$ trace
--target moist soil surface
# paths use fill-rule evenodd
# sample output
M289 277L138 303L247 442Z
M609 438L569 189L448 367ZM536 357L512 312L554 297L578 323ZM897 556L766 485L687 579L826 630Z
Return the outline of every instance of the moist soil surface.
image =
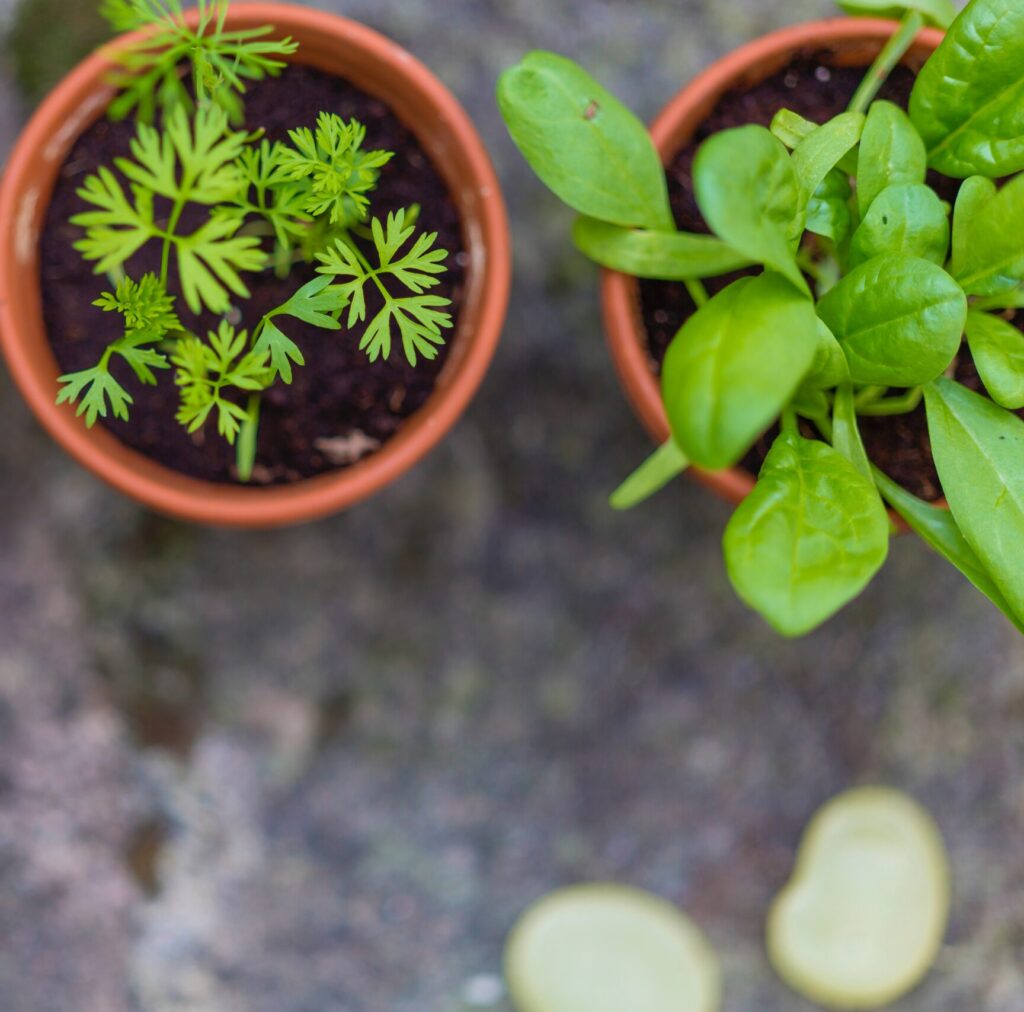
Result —
M389 361L370 362L358 348L363 324L353 331L325 331L287 317L281 328L299 345L307 364L295 368L293 384L278 383L263 395L254 483L279 484L311 477L355 462L388 441L431 395L448 352L445 346L434 361L409 366L396 339ZM392 150L396 156L385 166L370 205L374 216L418 203L421 229L438 232L438 246L449 251L447 270L435 292L453 300L451 310L456 327L467 262L459 213L442 178L412 132L383 103L343 79L295 65L277 78L252 85L246 97L246 128L263 129L270 140L286 140L288 129L313 125L320 110L359 120L367 127L366 148ZM94 366L110 341L119 336L119 314L104 312L90 305L110 285L71 247L83 231L68 224L69 217L87 208L75 191L96 168L128 154L134 125L100 120L78 140L61 171L41 238L41 270L45 325L63 373ZM158 385L143 387L119 360L113 372L134 398L130 421L101 420L121 441L171 469L214 482L235 482L234 451L217 433L214 420L191 436L174 419L179 399L171 371L160 372ZM236 325L250 329L316 274L313 266L301 264L283 281L270 272L244 276L253 298L238 302ZM159 244L152 242L127 263L131 277L159 269ZM184 325L203 335L219 321L210 314L194 317L180 299L178 307ZM368 299L369 315L378 308Z
M786 107L815 122L823 123L846 109L865 73L862 68L832 68L828 51L804 56L751 90L725 94L693 138L675 157L667 170L671 206L680 229L709 233L696 203L692 180L692 162L702 141L722 130L748 124L769 125L778 110ZM931 502L942 498L942 490L931 454L924 405L910 413L894 417L861 417L861 432L869 455L876 464L909 491ZM642 314L648 337L650 353L659 373L668 345L696 307L681 283L640 280ZM907 107L915 76L908 68L898 67L880 92L879 97ZM772 429L761 438L741 464L756 476L778 430ZM983 389L965 344L956 367L956 378L973 390ZM933 174L928 181L945 200L954 200L959 183ZM707 280L706 287L711 294L718 292L749 270ZM814 434L808 426L806 435Z

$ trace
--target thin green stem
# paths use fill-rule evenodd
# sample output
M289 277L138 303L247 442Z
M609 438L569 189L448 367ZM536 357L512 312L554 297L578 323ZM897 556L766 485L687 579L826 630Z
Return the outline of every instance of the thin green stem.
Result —
M909 413L917 408L923 399L923 387L917 387L909 390L900 396L882 399L858 409L857 413L862 416L877 417L891 416Z
M887 79L909 49L918 34L924 26L924 17L919 11L909 11L902 20L899 28L882 50L857 90L849 106L849 111L865 113Z
M705 286L700 279L685 279L684 284L697 309L701 308L709 302L709 296Z
M882 386L868 386L858 391L855 396L855 408L859 414L865 408L881 400L887 393L889 388Z
M782 433L790 435L799 435L799 424L797 412L791 403L783 410L780 423Z
M179 197L173 208L164 237L161 261L161 272L160 277L162 285L166 288L168 281L170 249L174 241L175 232L187 201L184 197Z

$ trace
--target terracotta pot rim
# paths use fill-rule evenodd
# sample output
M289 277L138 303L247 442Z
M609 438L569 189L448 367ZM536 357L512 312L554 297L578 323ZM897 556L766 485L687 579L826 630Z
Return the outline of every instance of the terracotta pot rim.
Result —
M50 356L49 341L41 325L28 335L16 317L13 293L26 287L25 271L37 271L38 232L32 220L50 200L49 180L40 186L40 162L58 152L54 176L73 142L106 108L113 90L103 81L112 66L108 54L133 42L139 32L117 38L79 63L41 103L21 133L0 180L0 346L17 387L44 428L75 459L117 489L153 509L180 519L219 526L270 527L307 521L344 509L374 494L406 472L442 439L471 401L493 358L504 324L511 284L511 247L506 207L492 162L470 118L453 94L424 64L386 36L346 18L283 2L233 3L228 22L237 26L272 25L280 35L304 35L337 44L342 54L355 54L386 70L395 102L406 96L430 109L437 149L451 153L451 165L437 165L452 192L462 219L471 275L448 362L430 399L381 450L352 467L283 486L258 488L209 482L176 472L125 446L100 425L89 431L69 407L55 405L57 361L47 370L32 362L32 350L42 338ZM425 126L406 121L425 146ZM365 87L366 71L349 77L358 87ZM38 296L39 285L33 276L28 288ZM296 62L303 63L301 47Z
M678 124L690 118L694 110L715 100L738 85L753 69L801 51L816 49L827 50L831 43L885 41L897 30L898 22L882 19L837 17L798 24L767 34L725 55L682 88L666 105L650 125L650 134L663 160L667 165L680 147ZM638 280L632 276L602 268L601 275L601 297L607 339L618 375L633 409L653 440L660 445L670 436L669 424L661 397L659 381L652 368L646 333L638 312ZM727 500L737 505L753 489L757 478L740 468L711 472L693 467L689 473ZM934 49L944 37L942 30L926 27L918 36L914 47Z

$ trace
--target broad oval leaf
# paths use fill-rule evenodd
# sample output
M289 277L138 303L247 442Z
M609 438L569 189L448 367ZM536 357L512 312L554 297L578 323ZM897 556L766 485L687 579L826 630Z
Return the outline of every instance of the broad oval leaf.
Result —
M698 205L711 230L724 241L753 260L784 275L802 290L807 291L806 283L796 263L795 253L805 222L800 184L790 156L782 142L763 126L746 126L720 132L705 142L698 151L693 166L693 179Z
M959 189L954 207L952 235L952 254L951 271L954 277L959 277L967 270L972 248L978 237L972 234L973 223L990 201L996 196L998 189L994 181L982 176L972 176L964 181Z
M681 450L694 464L714 471L736 464L789 401L813 362L819 340L813 305L778 274L767 273L755 278L743 278L726 288L690 318L675 337L666 354L662 376L662 393L673 434Z
M849 368L842 347L820 317L817 321L818 342L813 363L805 381L809 385L822 389L829 389L849 380Z
M889 539L888 517L874 485L837 451L825 444L785 433L777 439L765 461L755 489L736 510L725 532L724 547L729 576L739 596L785 636L802 636L822 623L862 591L885 561Z
M848 273L818 304L818 313L842 345L854 382L906 387L921 385L940 375L949 366L960 344L967 312L967 300L961 287L939 266L923 259L893 255L879 256Z
M902 184L888 187L876 197L853 237L850 251L851 263L856 266L877 256L889 253L918 257L941 265L945 263L950 243L950 225L947 210L938 196L930 187L922 184Z
M942 377L925 388L928 423L933 455L946 498L961 531L1015 614L1024 617L1024 467L1024 421L988 399Z
M751 265L752 261L713 236L679 232L656 231L623 227L583 216L575 222L573 236L578 249L601 266L638 277L671 281L710 277L732 272Z
M862 217L866 214L877 196L888 187L901 184L924 184L927 172L927 154L925 144L905 112L893 103L885 101L876 101L870 106L861 139L858 158L857 177L858 206Z
M498 104L513 140L537 175L559 198L579 212L619 225L671 230L676 226L669 206L664 168L644 124L575 62L556 54L538 51L528 54L521 63L502 74L498 86Z
M951 0L901 0L895 3L891 0L838 0L838 4L848 15L901 19L906 11L916 11L924 15L926 19L937 27L946 28L952 23L957 14L957 10Z
M1024 170L1024 5L1018 0L972 0L947 32L946 37L919 74L910 101L910 117L928 147L930 167L956 179L978 174L996 178Z
M848 236L852 226L852 215L849 203L852 192L849 179L842 170L836 169L829 173L815 191L808 204L806 215L806 230L829 238L838 243L843 242Z
M875 467L873 472L876 485L888 503L923 541L960 571L968 580L1011 620L1017 628L1024 632L1024 615L1016 615L975 552L968 543L951 512L919 499L908 492Z
M959 240L959 262L955 268L955 276L969 295L987 296L1000 294L1016 288L1024 278L1024 175L1019 175L998 190L987 202L982 201L985 191L979 184L968 198L975 212L973 218L966 221ZM960 219L966 219L966 209Z
M1024 334L1015 326L1005 319L985 313L973 311L968 314L966 332L972 356L979 373L991 398L1003 407L1012 410L1024 408Z

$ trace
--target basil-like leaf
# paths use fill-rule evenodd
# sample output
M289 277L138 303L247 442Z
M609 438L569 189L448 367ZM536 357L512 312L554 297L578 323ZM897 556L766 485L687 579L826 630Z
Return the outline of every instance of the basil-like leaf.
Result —
M982 312L972 311L968 314L966 329L970 350L979 374L991 398L1003 407L1012 410L1024 408L1024 334L1015 326L1006 320Z
M854 465L861 474L869 480L873 480L870 462L863 444L857 421L853 391L851 383L844 383L837 388L833 408L833 423L832 446Z
M1020 468L1024 453L1024 421L988 399L942 377L925 388L928 424L934 460L947 500L960 529L1016 615L1024 616L1024 469Z
M811 134L796 147L792 155L792 163L798 179L805 204L809 201L826 177L859 142L865 125L864 114L853 112L846 112L837 116Z
M960 286L937 265L921 259L887 254L867 262L847 274L818 304L818 313L842 345L854 382L906 387L918 386L940 375L949 365L960 346L968 303Z
M803 205L799 181L785 146L764 127L746 126L720 132L705 142L698 151L693 166L693 179L698 205L712 231L737 251L783 275L804 291L809 291L795 259L796 248L804 227Z
M858 206L862 217L866 215L875 198L887 187L902 184L924 184L927 172L927 155L924 142L903 110L891 102L877 101L870 106L862 135L858 158L857 179Z
M901 0L895 3L891 0L838 0L839 7L849 15L900 19L906 11L916 11L924 15L926 19L936 26L942 28L947 28L955 19L957 11L951 0Z
M958 179L977 174L998 178L1024 169L1024 5L1017 0L973 0L953 23L944 40L919 73L910 100L910 117L928 147L930 167Z
M956 277L969 295L992 296L1016 288L1024 278L1024 175L1019 175L1004 186L975 212L974 217L966 222L961 235L960 260L955 272ZM979 185L971 201L980 203L984 190Z
M777 439L765 461L755 489L736 510L725 532L724 545L728 574L739 596L785 636L799 636L811 631L859 594L885 561L889 539L888 517L876 489L846 458L828 445L785 433Z
M977 239L971 232L974 221L979 216L986 205L996 196L998 189L994 181L982 176L972 176L963 182L958 192L954 207L952 234L952 256L951 271L954 277L960 277L967 268L972 246Z
M652 496L689 467L689 460L671 437L663 444L620 485L612 495L610 501L612 508L619 510L630 509Z
M928 186L921 184L901 184L887 187L876 197L853 237L850 250L850 262L855 266L882 254L891 253L919 257L941 265L945 263L950 243L950 228L948 212L937 194Z
M673 434L682 452L697 466L713 470L734 466L789 401L813 362L820 337L812 304L778 274L767 273L755 278L741 278L714 297L684 324L667 351L662 371L662 394Z
M729 273L751 265L752 261L713 236L687 233L643 230L622 227L584 216L576 219L573 235L577 249L602 266L638 277L671 281L710 277Z
M1018 629L1024 632L1024 617L1016 615L976 553L966 540L951 512L919 499L905 490L876 467L873 472L876 484L888 503L923 541L953 565L982 593L1005 614Z
M498 85L498 104L513 140L540 179L563 201L581 213L617 224L672 231L675 225L668 201L666 178L660 158L643 123L576 63L560 55L539 51L528 54L520 64L503 73Z
M836 169L826 175L825 180L820 184L808 203L806 215L806 230L829 238L838 243L843 242L848 236L852 226L852 216L849 203L852 192L849 179L842 170Z

